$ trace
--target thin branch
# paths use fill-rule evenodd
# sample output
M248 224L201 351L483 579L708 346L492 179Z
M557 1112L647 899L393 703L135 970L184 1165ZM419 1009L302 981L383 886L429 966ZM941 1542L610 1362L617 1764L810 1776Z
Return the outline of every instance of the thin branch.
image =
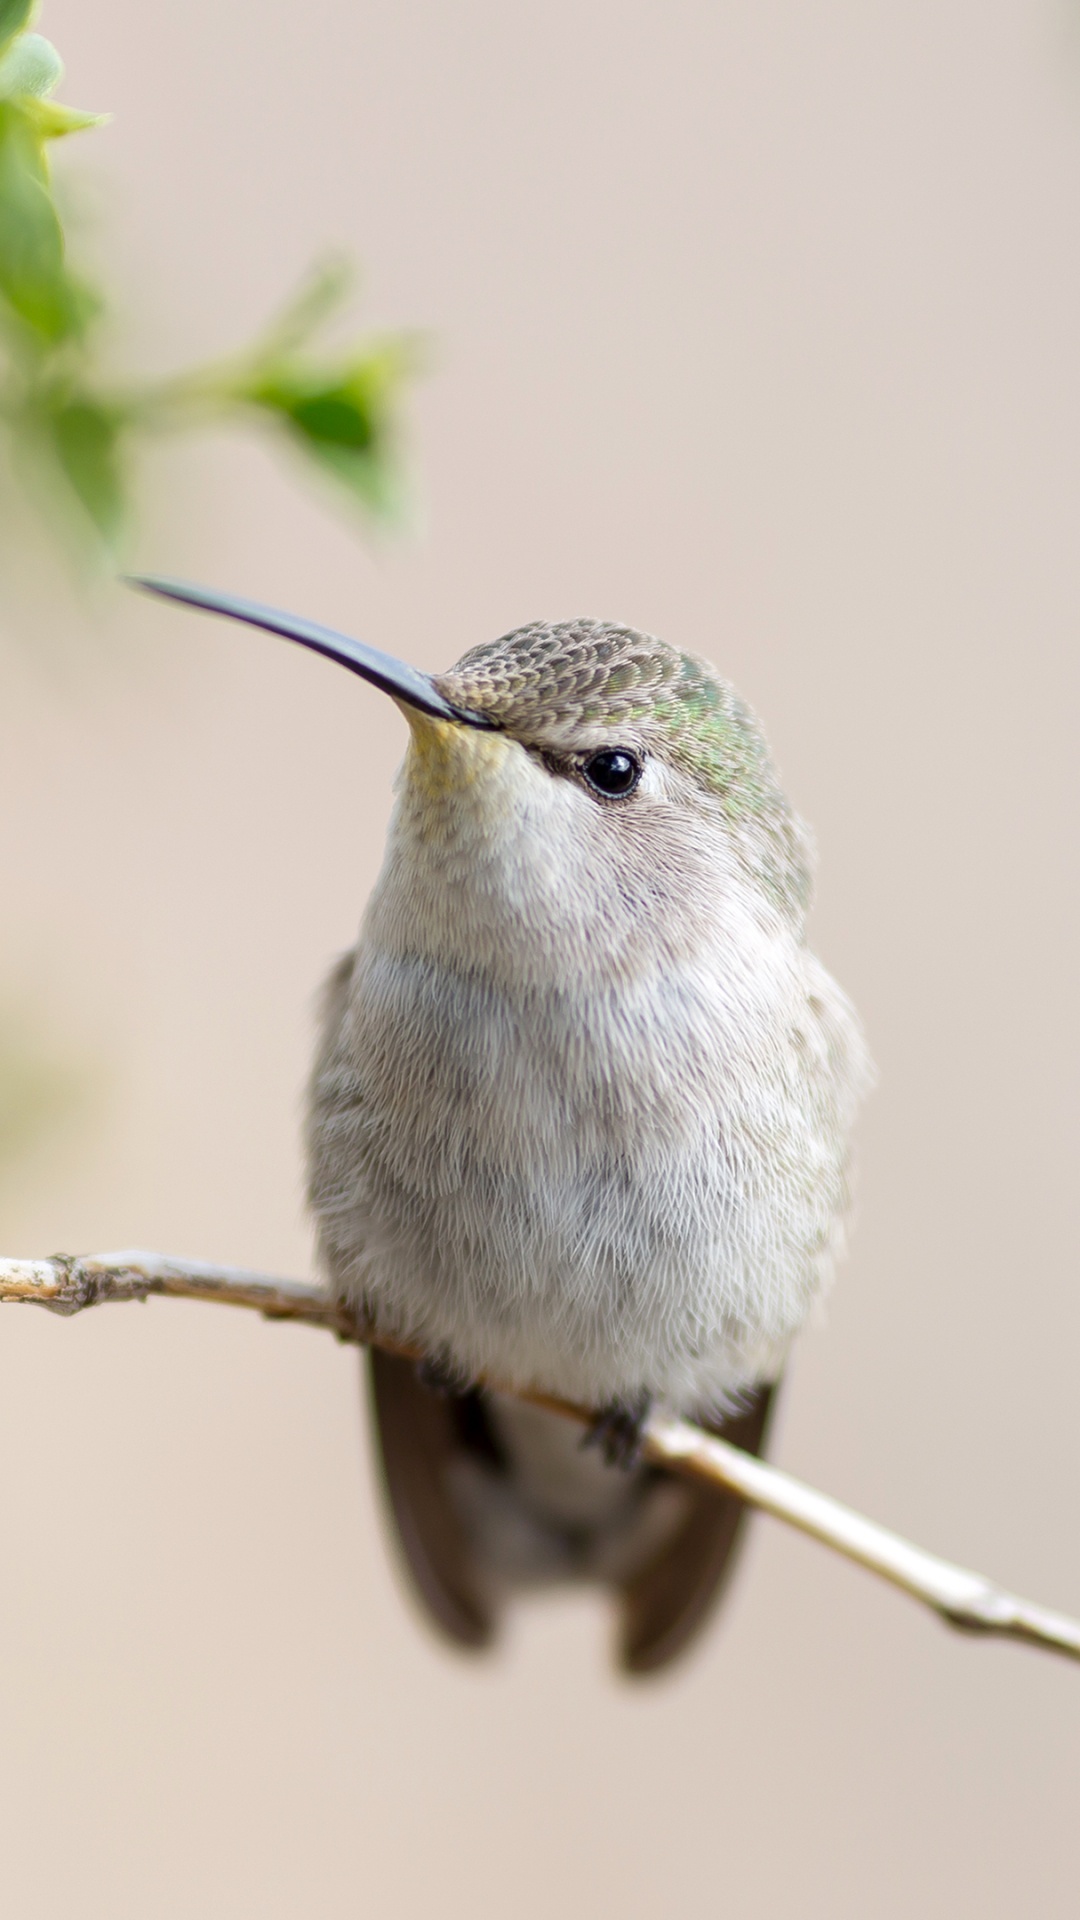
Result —
M1013 1595L982 1577L929 1553L784 1472L685 1421L655 1413L645 1423L642 1439L644 1456L658 1465L719 1485L884 1578L933 1609L949 1625L971 1632L1015 1638L1080 1661L1080 1623ZM423 1357L414 1349L389 1340L361 1323L349 1308L316 1286L241 1270L173 1260L140 1250L79 1258L61 1256L35 1261L0 1260L0 1302L36 1303L66 1316L101 1303L161 1295L215 1302L254 1310L274 1320L291 1320L329 1329L341 1340L384 1347L410 1357ZM587 1424L591 1411L539 1393L519 1396Z
M0 1260L0 1302L39 1304L67 1317L91 1306L116 1301L144 1300L155 1295L209 1301L254 1310L271 1319L296 1320L333 1330L342 1339L360 1342L363 1337L355 1315L319 1288L307 1283L283 1280L254 1272L191 1261L178 1261L138 1249L85 1257L58 1255L39 1260Z
M948 1625L967 1631L1019 1639L1080 1660L1080 1622L1000 1589L979 1574L939 1558L786 1473L687 1422L658 1416L647 1424L645 1438L647 1455L660 1463L718 1481L755 1506L783 1520L897 1586L935 1610Z

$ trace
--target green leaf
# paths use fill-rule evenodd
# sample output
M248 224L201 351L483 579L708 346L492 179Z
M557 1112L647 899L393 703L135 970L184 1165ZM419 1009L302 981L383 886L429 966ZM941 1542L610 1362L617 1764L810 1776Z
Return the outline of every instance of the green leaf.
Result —
M368 452L375 445L378 428L369 396L346 385L330 385L284 399L279 397L275 403L294 429L305 439L322 446Z
M36 0L0 0L0 53L14 37L26 28L36 9Z
M55 458L67 482L102 540L111 547L119 537L126 517L126 495L119 453L122 422L115 412L88 395L78 395L53 406L42 421L50 437Z
M36 34L22 34L0 60L0 98L10 99L22 96L42 98L52 91L62 78L64 70L59 54L49 41Z
M26 96L19 103L24 113L42 140L51 139L108 123L109 114L93 114L67 107L54 101Z
M397 512L400 494L393 455L392 428L397 392L417 358L411 342L396 339L374 344L333 369L323 369L301 362L285 362L261 374L242 396L262 410L278 418L309 457L373 511L385 514Z
M49 139L103 123L109 116L86 113L47 99L63 76L63 65L54 47L38 34L23 34L10 48L6 55L0 55L0 101L10 101L19 107L40 140Z
M54 344L80 333L91 311L90 298L66 270L62 229L51 197L41 144L26 114L16 104L0 102L0 293L14 311L45 343Z

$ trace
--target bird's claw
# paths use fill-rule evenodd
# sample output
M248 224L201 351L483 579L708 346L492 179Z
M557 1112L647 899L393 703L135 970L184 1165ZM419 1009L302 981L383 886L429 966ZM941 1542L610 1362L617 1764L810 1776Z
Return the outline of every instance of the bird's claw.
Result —
M629 1470L638 1463L641 1453L643 1429L651 1408L651 1396L646 1394L632 1402L613 1401L596 1412L582 1439L582 1448L599 1447L606 1464Z
M463 1369L445 1351L427 1356L415 1363L416 1376L423 1385L442 1397L457 1397L468 1391L474 1383Z

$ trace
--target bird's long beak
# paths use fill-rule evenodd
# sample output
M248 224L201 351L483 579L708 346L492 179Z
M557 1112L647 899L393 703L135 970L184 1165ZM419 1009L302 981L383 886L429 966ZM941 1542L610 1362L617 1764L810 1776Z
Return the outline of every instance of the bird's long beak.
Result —
M493 722L483 715L458 707L446 699L428 675L362 642L304 618L248 600L171 579L130 576L132 586L186 606L238 620L292 640L343 665L403 703L433 717L484 730L492 730Z

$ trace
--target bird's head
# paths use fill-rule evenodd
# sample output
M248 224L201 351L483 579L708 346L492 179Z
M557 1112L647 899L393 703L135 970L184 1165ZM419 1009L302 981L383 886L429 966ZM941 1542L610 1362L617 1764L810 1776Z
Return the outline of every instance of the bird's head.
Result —
M331 657L391 695L409 721L412 737L402 779L407 832L437 849L449 872L477 861L515 832L556 867L562 862L615 874L629 911L647 895L655 907L726 867L760 896L763 910L801 928L809 887L808 841L780 786L759 727L748 707L706 661L629 627L587 619L529 625L469 651L451 670L429 676L359 642L290 614L178 582L148 579L135 583L164 597L265 628Z

